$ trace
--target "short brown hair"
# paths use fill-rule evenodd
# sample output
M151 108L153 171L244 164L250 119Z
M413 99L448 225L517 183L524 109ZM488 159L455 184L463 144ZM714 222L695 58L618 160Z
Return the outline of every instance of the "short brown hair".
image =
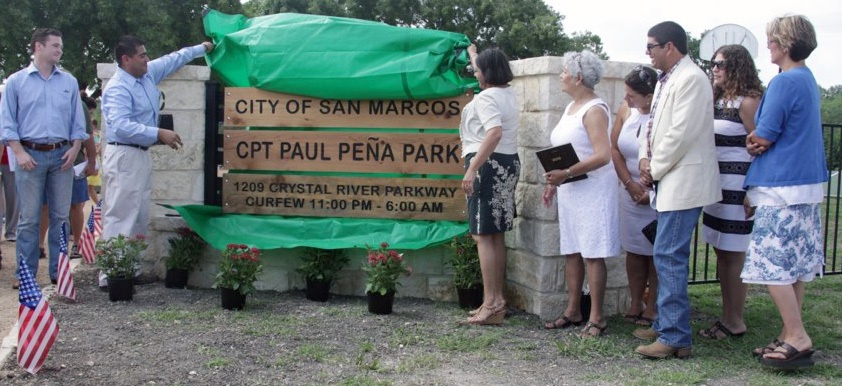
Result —
M62 37L62 33L58 30L53 28L37 28L33 33L31 40L30 47L33 54L35 51L35 44L38 43L45 45L48 38L50 36Z
M804 15L785 15L787 16L778 17L769 22L766 29L768 40L775 42L782 48L786 49L788 56L794 61L799 62L809 57L813 50L817 47L816 32L811 22Z

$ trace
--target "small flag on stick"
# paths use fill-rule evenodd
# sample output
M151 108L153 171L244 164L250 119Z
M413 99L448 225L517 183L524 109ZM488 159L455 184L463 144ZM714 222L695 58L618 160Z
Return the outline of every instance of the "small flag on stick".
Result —
M59 332L59 327L47 302L28 267L24 262L23 255L20 255L18 264L20 276L18 332L17 363L28 372L34 374L40 370Z
M70 263L68 254L67 241L66 223L62 223L60 235L60 241L57 284L58 286L57 293L72 300L76 300L76 296L73 275L70 268Z

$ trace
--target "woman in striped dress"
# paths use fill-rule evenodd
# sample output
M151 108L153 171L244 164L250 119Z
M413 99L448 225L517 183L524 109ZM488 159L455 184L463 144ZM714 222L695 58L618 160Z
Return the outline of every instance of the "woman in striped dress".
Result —
M746 137L755 127L754 118L763 90L754 62L748 51L742 45L725 45L716 51L712 60L714 99L714 126L723 198L720 202L706 206L703 210L703 240L713 246L717 259L717 272L720 282L723 309L722 316L711 327L698 331L703 338L718 339L743 335L746 330L743 315L747 287L740 279L753 224L744 205L746 193L742 186L752 158L745 149Z

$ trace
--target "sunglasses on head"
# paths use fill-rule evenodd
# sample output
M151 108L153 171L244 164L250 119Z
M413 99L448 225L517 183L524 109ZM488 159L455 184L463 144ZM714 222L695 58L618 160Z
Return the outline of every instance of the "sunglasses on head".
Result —
M650 79L650 74L643 69L645 68L641 65L637 65L633 70L636 71L638 76L641 81L646 82L648 83Z

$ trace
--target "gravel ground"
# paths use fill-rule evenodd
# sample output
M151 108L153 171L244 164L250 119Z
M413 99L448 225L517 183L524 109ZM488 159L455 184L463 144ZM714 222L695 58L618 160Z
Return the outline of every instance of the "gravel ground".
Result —
M223 311L217 289L166 289L162 282L137 287L132 302L109 302L108 295L97 288L93 268L79 264L75 274L78 302L73 303L53 295L50 305L62 329L40 373L31 376L16 365L14 351L0 368L0 385L422 385L596 385L647 384L645 374L669 372L685 373L708 361L650 361L640 359L631 352L640 342L629 336L634 327L617 316L610 318L606 337L598 339L580 339L574 329L546 331L537 316L511 310L502 327L479 327L458 325L467 315L456 304L397 297L393 314L384 316L369 314L363 297L333 296L326 304L306 300L302 291L262 292L248 296L245 311ZM679 376L673 384L741 385L750 383L745 374L723 374L713 381ZM722 356L720 347L697 346L699 356ZM4 305L5 314L17 309L17 303ZM801 385L799 378L785 380Z
M544 385L579 384L577 374L581 375L581 361L560 357L554 338L567 336L573 340L572 332L549 332L542 329L537 316L516 312L508 316L503 327L473 327L457 325L466 313L454 304L407 298L396 298L395 313L385 316L368 314L364 297L333 296L327 304L306 300L302 292L262 292L248 297L246 309L239 312L221 310L218 291L201 289L174 290L165 288L162 282L137 287L133 302L110 302L107 295L95 286L93 269L80 265L75 274L78 303L72 303L54 296L50 303L62 330L44 366L36 376L29 375L17 366L13 354L0 368L0 383L11 385L189 385L362 384L416 384L420 385L519 384Z

